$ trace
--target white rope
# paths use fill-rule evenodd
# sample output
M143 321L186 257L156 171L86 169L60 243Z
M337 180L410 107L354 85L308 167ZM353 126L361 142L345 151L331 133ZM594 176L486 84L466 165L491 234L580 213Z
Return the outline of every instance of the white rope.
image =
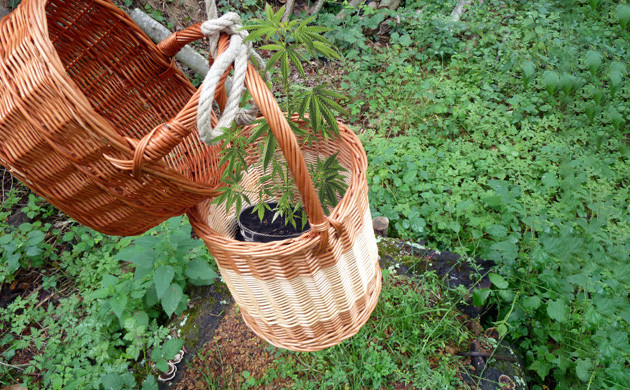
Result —
M238 116L238 120L253 120L249 113L241 112L240 101L245 88L244 83L247 64L251 49L251 44L243 42L249 33L245 31L238 31L241 27L241 20L237 13L230 12L217 19L208 20L201 25L201 32L212 40L218 39L220 33L226 33L231 35L230 43L228 49L215 60L204 80L201 91L197 115L198 128L201 140L209 144L215 144L214 139L223 133L223 128L230 127L232 123ZM210 120L215 91L220 78L232 63L234 63L234 74L231 81L227 102L217 126L213 129Z

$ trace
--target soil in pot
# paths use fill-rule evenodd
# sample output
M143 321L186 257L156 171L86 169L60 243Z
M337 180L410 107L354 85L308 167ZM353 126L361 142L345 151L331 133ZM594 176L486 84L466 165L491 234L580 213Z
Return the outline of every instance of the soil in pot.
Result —
M240 241L253 242L268 242L287 239L299 236L306 231L310 230L310 226L308 220L302 230L302 211L298 210L294 215L296 222L296 229L289 223L287 224L284 217L279 216L274 219L277 203L269 203L271 210L266 209L262 221L259 217L257 212L252 213L255 206L251 206L243 210L239 217L238 223L240 228L237 234L236 239Z

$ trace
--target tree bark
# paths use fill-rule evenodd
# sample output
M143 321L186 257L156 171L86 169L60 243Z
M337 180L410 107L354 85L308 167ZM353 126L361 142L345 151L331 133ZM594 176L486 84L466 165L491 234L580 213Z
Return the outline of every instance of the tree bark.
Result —
M314 15L320 12L325 2L325 0L318 0L316 4L313 6L309 12L310 15Z
M1 18L7 15L11 12L10 10L4 7L0 6L0 18Z
M337 14L337 18L344 19L347 17L352 10L350 10L347 7ZM355 8L360 5L363 1L364 0L351 0L349 4L349 7Z
M401 2L401 0L382 0L378 6L379 9L387 8L391 10L395 10L400 6Z
M450 15L452 21L456 22L460 20L462 15L465 11L465 7L469 5L474 1L472 0L460 0L459 2L453 10Z
M148 35L150 39L157 43L171 35L170 31L150 16L137 8L130 13L130 16L139 27ZM186 46L174 56L187 66L194 72L203 77L205 77L209 69L208 60L188 46Z
M293 14L295 5L295 0L287 0L286 4L285 5L285 11L282 20L284 22L288 21L291 15Z

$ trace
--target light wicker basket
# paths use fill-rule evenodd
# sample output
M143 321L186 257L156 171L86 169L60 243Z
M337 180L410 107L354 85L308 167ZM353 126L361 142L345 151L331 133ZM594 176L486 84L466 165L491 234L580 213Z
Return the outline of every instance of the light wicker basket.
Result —
M367 157L357 136L343 124L339 124L341 139L320 140L311 145L304 143L300 146L273 96L250 64L247 74L246 84L276 138L286 161L293 175L312 229L296 238L266 243L241 242L234 239L236 232L236 217L234 209L226 211L224 206L204 202L189 211L188 215L195 232L204 240L219 266L220 272L240 309L243 319L255 333L275 346L297 351L313 351L332 346L353 335L364 325L377 303L381 287L381 274L368 201L368 189L366 179ZM348 170L347 180L348 190L328 217L324 214L312 184L305 161L314 162L318 157L327 157L337 153L341 165ZM261 174L257 162L249 160L250 167L241 184L255 191Z
M172 36L156 46L125 13L106 0L24 0L15 11L0 21L0 163L27 186L79 222L103 233L114 235L137 235L173 216L180 215L202 200L215 195L221 173L218 166L217 147L209 147L199 140L196 128L198 94L184 74L175 65L172 56L190 41L199 37L199 25ZM220 86L217 90L218 101L224 105L226 91Z

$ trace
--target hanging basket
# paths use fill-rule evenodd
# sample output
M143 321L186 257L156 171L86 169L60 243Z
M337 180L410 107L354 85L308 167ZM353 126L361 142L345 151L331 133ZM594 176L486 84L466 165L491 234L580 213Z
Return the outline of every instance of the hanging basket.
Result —
M195 231L205 242L217 262L222 276L240 309L244 321L258 335L275 346L297 351L313 351L332 346L353 335L363 326L376 306L381 287L381 274L367 195L368 189L366 180L367 158L357 135L339 122L340 137L325 141L321 139L309 145L296 138L274 98L256 71L249 65L246 78L246 85L267 121L280 147L291 172L303 202L312 229L296 238L266 243L243 242L235 240L237 225L235 210L226 211L225 206L203 202L187 213ZM348 170L346 177L348 190L329 216L325 216L315 191L305 163L336 154L341 165ZM256 154L251 153L247 172L240 184L256 193L261 172ZM303 127L306 123L293 116L293 121ZM249 200L256 202L260 200L252 196Z
M217 147L210 147L199 140L196 128L196 110L199 97L191 83L175 65L172 56L191 40L186 34L175 34L156 47L126 14L106 0L24 0L15 11L0 21L0 163L32 190L79 222L105 234L116 235L137 235L171 217L181 214L202 200L216 195L221 173L218 166ZM220 87L217 91L218 101L224 101L225 90Z

